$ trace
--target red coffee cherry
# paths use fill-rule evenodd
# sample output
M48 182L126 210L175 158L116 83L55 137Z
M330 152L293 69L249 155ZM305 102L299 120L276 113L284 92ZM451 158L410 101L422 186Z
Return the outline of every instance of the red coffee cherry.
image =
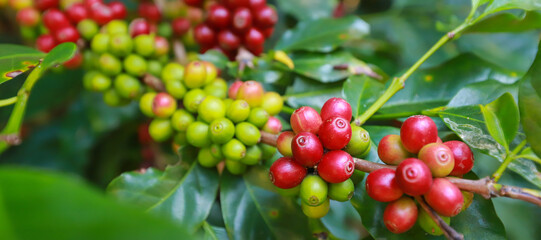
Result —
M233 14L231 23L233 31L240 33L243 33L247 31L251 28L252 24L252 16L250 10L247 8L237 8Z
M411 198L405 196L393 202L389 203L385 209L383 216L384 223L388 230L396 234L403 233L407 231L413 227L417 219L418 214L418 210L416 204Z
M352 132L351 126L348 121L341 117L332 117L323 122L318 133L321 141L324 147L330 150L338 150L344 148L349 142L351 138Z
M450 174L450 175L455 176L461 176L469 172L473 168L474 162L474 157L472 152L468 145L460 141L449 141L444 143L448 147L449 147L452 153L455 161L454 167Z
M292 147L292 142L295 135L292 131L285 131L281 133L277 139L277 146L276 146L279 152L284 156L288 157L292 157L293 156Z
M429 192L424 195L424 197L428 204L438 213L443 216L452 217L456 215L461 211L464 201L463 196L459 188L448 180L444 178L435 178Z
M244 36L244 43L248 49L256 49L260 46L263 46L265 39L264 35L258 30L256 28L252 28L248 30Z
M83 20L88 18L89 16L88 12L84 5L81 3L74 3L71 5L66 10L66 14L67 16L71 21L72 22L76 24Z
M225 5L232 9L235 9L241 7L245 7L249 6L249 0L224 0Z
M129 32L132 37L135 37L139 35L143 35L150 34L150 25L145 19L141 18L137 18L132 21L131 22L129 26Z
M263 52L264 50L264 46L262 45L259 45L255 46L246 46L249 51L254 55L256 56L260 56Z
M113 1L108 4L108 5L112 12L114 20L115 19L119 19L117 20L125 19L127 15L127 10L125 4L120 1Z
M178 17L173 20L171 24L172 29L175 36L182 36L188 32L191 26L190 21L187 19L182 17Z
M232 31L228 30L223 30L219 32L218 37L218 43L220 47L221 48L227 51L232 51L238 49L241 43L241 41Z
M274 27L268 27L270 28L260 29L260 30L263 34L265 38L270 38L272 35L274 31Z
M40 19L40 15L39 11L34 8L30 7L28 8L24 8L17 12L16 20L20 25L30 27L36 26L39 23Z
M437 127L433 120L426 116L421 115L417 115L408 118L403 124L401 128L400 133L402 143L407 150L412 153L418 153L421 148L428 143L432 143L437 141L438 135Z
M419 160L414 158L408 158L401 163L396 170L396 176L397 182L403 191L407 194L411 196L418 196L426 193L429 191L432 184L432 176L430 170L426 165L426 164Z
M83 0L83 3L85 7L86 7L88 11L89 10L96 4L102 4L103 2L103 0Z
M264 92L262 84L256 81L251 80L245 82L240 86L236 95L236 99L242 99L246 101L252 108L261 106L262 101L264 93Z
M104 25L114 19L113 13L110 7L104 4L100 3L96 3L95 5L94 3L90 9L90 15L92 19L100 25Z
M307 171L304 167L295 162L292 158L288 157L281 157L272 164L269 171L269 177L271 182L276 186L283 189L287 189L295 187L300 184L306 175Z
M318 173L322 178L328 182L333 183L339 183L344 181L348 179L353 173L355 169L355 165L353 159L349 153L339 150L334 150L324 154L322 159L318 165Z
M81 66L83 61L83 57L81 53L78 50L77 53L69 60L62 65L68 69L75 69Z
M401 140L399 135L388 135L382 138L378 146L378 155L381 160L387 164L392 165L397 165L401 163L404 159L409 158L412 154L407 151L402 144Z
M273 134L279 134L282 130L282 124L280 120L278 118L271 116L267 121L263 127L262 130Z
M166 118L170 116L174 113L177 108L177 103L175 99L170 95L169 94L164 92L160 92L155 96L153 101L152 104L152 110L156 117L161 118Z
M67 26L69 27L65 27L54 32L54 36L57 43L72 42L77 42L80 37L80 36L76 28L72 26Z
M306 132L310 132L314 134L317 134L322 123L322 120L318 112L312 108L307 106L303 106L295 110L290 119L290 123L292 128L295 133Z
M382 168L372 172L369 174L366 180L366 191L368 195L372 198L377 201L384 202L389 202L394 201L400 198L403 194L403 192L396 181L395 174L395 170L386 168Z
M56 41L52 35L48 34L44 34L39 37L38 37L36 41L36 45L37 49L43 52L47 53L53 49L57 44Z
M238 90L243 83L242 81L238 80L236 80L229 88L228 93L228 97L232 99L236 99L237 94L238 92Z
M204 0L184 0L184 3L189 6L197 7L201 6Z
M216 43L216 35L214 31L208 26L204 24L199 24L201 25L196 26L194 30L194 38L196 42L205 47L207 47L212 48Z
M139 4L138 11L139 16L140 16L146 19L150 22L154 22L155 23L160 21L162 16L160 11L158 7L152 2L143 2Z
M252 11L254 11L262 7L266 6L266 0L249 0L249 6Z
M54 32L59 29L70 26L70 24L68 18L60 11L56 9L48 9L43 15L43 22L46 27L51 31Z
M431 171L433 177L444 177L448 175L453 170L455 162L452 151L446 145L439 143L431 143L426 145L419 151L418 158L422 161L428 166Z
M255 16L255 25L259 27L260 28L266 28L273 27L276 23L278 19L278 16L274 8L270 7L271 6L266 5L254 11L253 16Z
M351 122L352 116L352 110L350 105L348 102L341 98L332 98L328 100L327 100L321 109L321 117L323 121L324 121L332 117L340 117L346 120L348 123Z
M208 13L207 21L209 25L216 29L223 29L228 27L231 17L229 10L222 5L218 4L214 4L209 8Z
M38 9L42 11L44 11L51 8L58 8L59 2L59 0L35 0L34 2L34 6Z
M292 151L294 159L300 164L306 167L312 167L318 164L322 158L323 154L323 147L319 139L315 134L308 132L301 132L294 137L291 144Z

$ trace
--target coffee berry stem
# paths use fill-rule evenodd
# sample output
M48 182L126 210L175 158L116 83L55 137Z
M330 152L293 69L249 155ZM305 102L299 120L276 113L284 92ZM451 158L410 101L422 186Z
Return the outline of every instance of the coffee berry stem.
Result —
M445 178L461 189L467 191L478 194L487 199L497 197L506 197L526 201L541 207L541 192L536 190L504 185L496 183L496 182L488 177L476 180L472 180L453 177ZM355 169L367 173L383 168L396 169L396 166L381 164L357 158L353 158L355 165ZM259 142L273 146L276 146L276 141L279 135L263 132L261 132L261 137Z
M444 234L447 239L458 240L463 240L464 238L463 234L462 234L458 232L450 226L430 207L422 197L423 196L416 196L415 198L420 205L428 214L432 219L442 230Z
M502 164L499 167L494 173L492 176L495 182L499 181L499 180L503 174L503 173L507 168L510 163L515 159L516 159L516 154L518 154L526 144L527 143L526 140L523 140L510 154L508 151L508 153Z
M143 77L143 81L146 85L155 90L159 92L165 92L166 90L164 83L158 78L150 74L146 73Z
M16 103L17 99L17 96L16 96L9 98L5 99L1 99L0 102L0 107L8 106L12 104Z
M188 64L189 62L184 44L179 40L178 39L174 41L173 42L173 50L176 61L184 66Z

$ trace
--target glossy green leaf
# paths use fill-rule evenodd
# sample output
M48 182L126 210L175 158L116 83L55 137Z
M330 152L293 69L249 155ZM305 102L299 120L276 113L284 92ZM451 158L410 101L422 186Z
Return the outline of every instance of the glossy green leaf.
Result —
M531 11L536 10L541 10L541 3L537 0L492 0L487 6L484 10L484 13L488 14L511 9L519 9Z
M219 227L213 226L209 224L206 222L204 222L203 227L204 234L203 239L206 240L225 240L229 239L227 235L227 231L223 227Z
M16 239L116 239L122 238L133 239L172 239L180 236L191 238L187 232L172 222L143 213L140 209L126 207L117 203L111 199L105 197L94 189L74 177L47 171L42 171L17 168L1 168L0 173L0 223L7 223L0 228L9 228ZM2 239L6 237L6 232L2 231Z
M507 152L509 150L508 143L506 140L502 127L499 120L497 116L494 112L490 110L486 107L481 105L480 108L482 112L486 126L491 136L501 145L505 147Z
M268 179L268 174L267 170L261 167L254 167L242 176L235 176L226 171L222 176L220 195L221 204L224 220L228 234L231 239L302 239L309 238L311 234L308 228L308 221L306 216L302 212L300 207L295 198L287 197L282 196L273 191L274 187Z
M54 48L46 55L41 64L41 66L45 69L52 67L55 65L60 64L69 60L74 56L77 50L77 45L73 43L69 42L65 43L63 43L59 45Z
M287 103L290 107L297 108L301 106L309 106L315 109L319 110L327 100L333 97L341 97L342 87L343 82L327 83L322 83L306 78L296 77L293 84L286 89L285 96Z
M33 48L18 45L6 44L0 44L0 84L10 80L21 73L29 70L38 65L40 60L45 56L45 54Z
M331 204L329 212L320 220L323 224L333 236L339 239L349 239L353 240L360 239L359 229L362 225L361 220L359 215L353 207L350 201L345 202L331 201L330 204Z
M168 167L164 173L154 169L150 169L143 174L135 172L125 173L112 181L107 190L111 194L121 201L135 204L148 211L171 219L181 224L191 231L195 231L203 222L207 217L209 213L216 196L219 183L218 175L215 169L207 169L194 162L187 171L182 169L185 166Z
M481 108L487 128L496 141L505 147L507 147L513 140L517 133L519 126L519 115L518 108L511 93L506 93L496 100L490 103L485 106L481 106Z
M310 21L304 21L299 23L294 29L286 31L275 47L276 50L292 51L293 50L301 50L325 52L329 52L347 41L354 39L358 39L369 33L369 25L365 22L357 17L349 16L351 17L338 18L340 19L327 18Z
M332 13L337 1L333 0L323 0L301 1L277 0L279 9L287 13L292 15L300 21L305 20L319 19L322 18L331 17Z
M521 122L528 141L532 146L532 150L539 156L541 156L541 131L541 50L539 50L536 58L527 74L521 82L522 82L519 89L519 103Z
M507 84L503 83L493 80L488 80L486 81L473 83L466 86L459 91L450 101L447 105L447 107L457 107L464 106L481 104L485 105L495 100L500 96L507 92L514 96L515 101L519 100L518 99L518 82L511 84Z
M205 61L207 61L213 63L216 67L220 69L224 69L226 66L229 60L223 53L217 50L211 49L203 54L199 54L199 59Z
M541 174L538 169L535 163L532 161L528 159L523 158L519 158L512 161L508 166L509 169L518 174L528 181L536 186L536 187L541 188Z
M372 103L376 101L381 95L384 92L385 88L384 84L380 82L366 76L352 76L345 81L343 87L342 94L347 102L351 105L352 111L354 118L361 115L364 111L370 107Z
M467 29L466 32L470 33L485 32L519 32L533 30L541 28L541 13L533 11L529 11L523 13L518 16L514 14L505 12L483 19Z

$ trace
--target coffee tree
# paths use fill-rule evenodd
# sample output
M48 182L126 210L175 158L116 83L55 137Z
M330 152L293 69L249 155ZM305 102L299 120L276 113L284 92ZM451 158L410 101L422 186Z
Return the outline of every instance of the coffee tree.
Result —
M147 1L63 0L0 0L3 43L0 47L0 164L0 231L5 239L135 238L144 239L202 238L209 239L502 239L507 238L536 239L541 202L541 181L538 169L541 162L541 55L538 51L541 3L537 1L478 0L418 3L414 1L161 0ZM101 188L101 192L88 186L81 178Z

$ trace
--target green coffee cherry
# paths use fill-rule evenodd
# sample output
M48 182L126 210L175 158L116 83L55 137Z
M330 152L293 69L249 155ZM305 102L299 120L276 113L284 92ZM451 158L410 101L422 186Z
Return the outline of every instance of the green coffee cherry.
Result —
M212 144L210 147L210 151L213 157L220 159L223 159L224 157L222 153L222 146L218 144Z
M110 88L112 81L109 77L102 74L98 72L98 73L92 75L92 76L89 83L88 89L93 91L102 92L103 92Z
M155 116L152 109L153 109L153 102L156 95L156 93L154 92L146 92L141 98L139 102L139 106L142 113L147 116L149 117L153 117Z
M350 200L354 193L354 185L352 180L351 179L347 179L346 181L339 183L330 183L329 186L329 190L328 194L331 199L334 200L338 201L343 202Z
M262 108L258 107L251 109L248 119L248 123L249 122L255 125L256 127L261 128L266 124L270 116L267 112L267 111Z
M166 91L170 93L174 98L178 99L182 99L188 90L186 88L181 81L168 81L166 82L165 83Z
M162 73L163 67L161 63L159 61L155 60L148 60L147 63L147 72L156 77L160 77Z
M209 132L210 130L210 136L211 140L215 143L222 144L226 143L232 139L235 133L235 127L234 125L229 119L225 118L219 118L211 122Z
M176 130L179 131L186 131L189 125L195 121L195 119L192 114L183 109L177 109L173 114L171 118L172 127Z
M225 113L226 109L225 105L222 100L216 97L212 96L206 96L204 100L201 103L198 108L198 113L201 118L206 122L209 123L216 119L222 118L225 117Z
M227 92L228 88L227 83L224 79L220 78L217 78L209 84L205 85L208 86L210 86L218 88L223 89Z
M130 35L126 34L117 34L113 35L109 35L111 36L109 42L108 51L114 55L118 57L122 57L126 56L132 52L133 48L133 41Z
M194 88L198 88L204 86L206 79L206 66L200 61L195 61L188 64L184 73L184 79L183 79L185 86L186 86L191 89Z
M365 176L365 173L361 171L355 169L351 177L350 178L352 181L354 185L356 185L362 182Z
M175 134L174 139L174 143L180 146L184 146L188 143L187 139L186 132L179 132Z
M235 175L240 175L244 173L246 171L247 167L246 165L238 161L237 161L226 159L225 162L226 169L231 173Z
M237 138L243 143L248 146L250 146L254 145L258 143L261 136L261 134L258 128L254 125L250 123L246 122L243 122L236 125L235 134L236 138Z
M119 94L120 95L125 98L129 99L133 99L137 97L142 91L142 87L141 84L138 79L126 74L119 74L115 79L114 84L115 88Z
M259 147L262 151L262 159L264 160L271 159L276 153L277 149L275 147L265 144L261 143L257 145L259 146Z
M120 60L114 56L108 53L104 53L99 57L98 62L101 72L109 76L116 76L122 72L122 64Z
M213 82L216 78L218 74L217 68L216 68L214 64L205 61L205 62L202 63L204 64L206 71L206 76L204 84L207 85Z
M204 89L205 93L210 96L214 96L221 99L225 99L227 95L227 90L222 89L218 87L211 85L206 85Z
M99 68L98 63L98 62L100 55L92 51L84 51L83 54L83 68L89 70Z
M287 189L283 189L275 186L276 191L281 195L283 196L290 197L298 196L300 191L300 184L292 188Z
M303 212L307 217L314 218L320 218L325 216L328 212L330 208L330 201L329 200L325 201L320 205L318 206L312 206L305 204L302 200L301 203L301 207Z
M255 165L259 163L261 161L262 157L262 151L259 147L258 145L254 145L247 148L245 156L245 157L240 160L243 163L247 165Z
M38 36L37 32L36 32L34 27L22 26L20 26L20 34L24 40L35 40Z
M226 107L226 114L227 116L227 111L232 104L234 100L229 98L227 98L223 100Z
M236 100L231 103L231 104L227 110L226 113L227 118L231 119L234 123L238 123L244 121L249 117L250 111L250 107L248 103L244 100Z
M278 93L274 92L268 92L263 95L263 98L261 106L264 109L272 116L279 114L282 109L283 105L283 100L281 96Z
M147 64L146 60L142 57L138 55L134 54L131 54L125 58L124 61L124 69L125 69L127 73L131 74L131 75L139 77L144 75L147 71Z
M115 107L125 105L129 103L129 100L126 99L119 95L115 89L114 88L106 91L103 96L104 101L107 105Z
M106 34L101 33L97 33L93 38L91 42L91 50L97 53L105 53L109 50L108 49L110 38L110 36Z
M154 36L150 35L146 35L142 34L144 35L138 35L134 40L134 49L136 53L140 55L145 57L149 57L153 55L154 53L154 46L155 42L154 40Z
M222 153L225 157L226 159L234 161L238 161L242 159L246 154L246 148L244 144L238 140L234 138L229 141L226 144L222 145Z
M99 29L99 27L97 23L90 19L84 19L77 24L77 29L81 36L83 38L86 40L90 40L98 33Z
M177 63L168 63L163 69L162 74L161 72L161 77L164 82L177 81L182 81L184 77L184 72L185 70L183 66Z
M215 167L221 160L222 159L216 158L211 154L211 152L210 148L201 148L199 151L197 158L199 163L201 166L210 168L211 167Z
M209 125L206 125L208 124L202 122L196 121L189 125L186 131L188 143L196 147L203 147L210 146L211 142L209 134Z
M172 136L173 132L169 119L163 119L157 118L153 120L152 120L149 126L149 133L153 140L157 142L162 142L169 139Z
M421 208L418 212L418 218L417 220L420 226L423 230L429 234L433 235L438 236L443 234L443 232L436 222L434 222L430 216L425 210ZM450 217L447 217L439 215L442 219L445 222L449 225L451 220Z
M183 99L183 104L186 109L190 112L194 113L198 112L199 105L200 105L203 100L206 96L203 90L199 89L192 89L186 93Z
M84 88L88 90L92 90L92 87L91 82L93 77L97 74L99 74L99 72L97 71L89 71L85 73L83 77L83 84Z
M158 25L157 32L159 36L162 36L166 38L170 38L172 35L173 31L171 26L170 23L166 22L163 22Z
M105 26L106 30L106 33L110 35L121 34L128 34L128 26L126 22L121 20L112 20Z
M301 184L300 191L300 197L303 203L312 206L317 206L323 203L327 200L328 188L327 182L320 177L316 175L307 175L303 180Z
M368 131L367 131L363 128L353 124L351 126L352 132L351 139L349 143L348 143L346 147L346 151L350 154L355 157L361 157L366 150L370 148L370 137Z

